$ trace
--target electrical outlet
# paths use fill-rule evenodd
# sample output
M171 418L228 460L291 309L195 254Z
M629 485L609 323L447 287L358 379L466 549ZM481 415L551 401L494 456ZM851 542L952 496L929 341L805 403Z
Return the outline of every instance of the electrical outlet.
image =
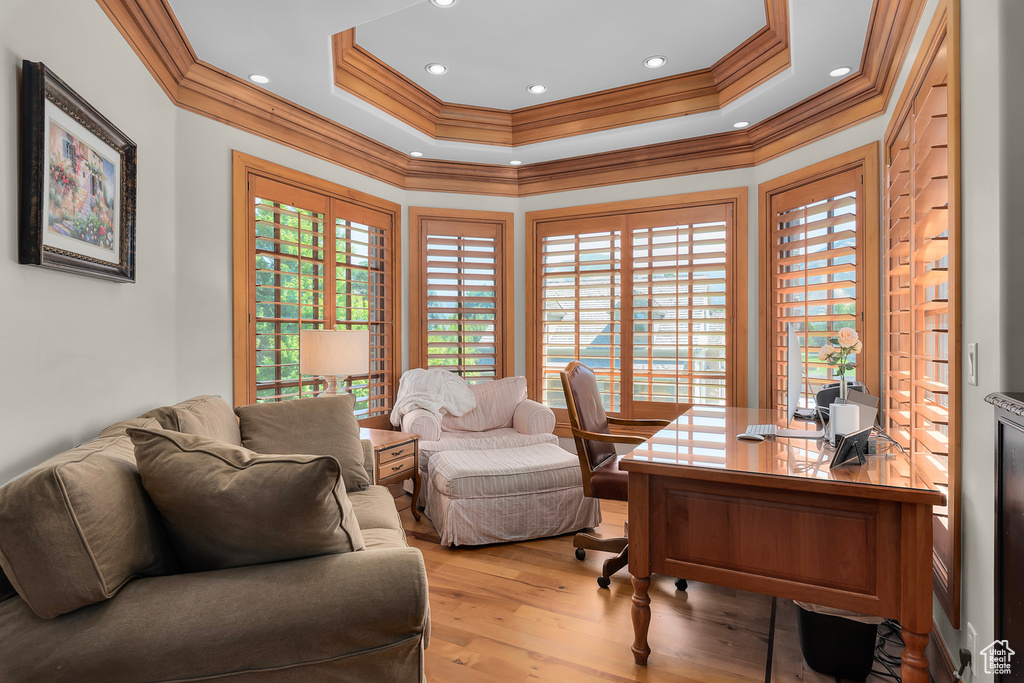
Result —
M972 679L977 672L977 661L980 657L977 646L977 633L973 625L969 621L967 624L967 647L971 653L971 659L970 670L972 674Z

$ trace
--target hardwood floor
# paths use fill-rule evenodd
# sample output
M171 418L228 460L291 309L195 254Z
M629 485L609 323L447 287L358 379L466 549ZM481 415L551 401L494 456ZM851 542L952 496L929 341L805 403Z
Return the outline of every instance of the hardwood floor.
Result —
M832 683L838 679L811 671L801 657L796 627L796 606L788 600L777 600L772 637L772 598L765 596L691 581L685 594L675 590L673 577L654 576L650 591L652 599L651 656L648 667L635 666L631 653L632 631L630 615L632 588L625 569L613 577L610 590L600 589L596 583L604 553L589 553L584 562L574 559L570 535L519 543L455 549L440 547L434 528L426 517L416 523L409 510L409 496L403 494L396 497L410 544L423 551L430 589L431 637L426 654L427 680L433 682L616 681L727 683L738 682L784 682ZM603 525L597 530L604 535L620 535L626 512L625 503L602 501ZM869 682L892 680L871 675Z

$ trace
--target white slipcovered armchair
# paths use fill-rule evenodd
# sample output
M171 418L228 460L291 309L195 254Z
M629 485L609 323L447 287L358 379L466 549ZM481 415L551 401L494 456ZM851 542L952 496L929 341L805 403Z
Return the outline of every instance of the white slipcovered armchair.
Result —
M446 414L438 416L426 410L418 409L406 413L401 419L401 431L419 435L419 466L421 476L425 482L430 458L434 453L452 450L489 450L527 446L545 443L558 444L558 439L553 433L555 418L550 408L527 398L527 379L520 376L478 383L469 387L476 401L476 407L461 416ZM419 501L426 507L430 487L427 486Z
M470 385L477 406L460 416L438 415L423 409L415 409L401 416L401 431L419 434L421 489L420 501L436 529L442 545L470 545L530 539L561 534L598 525L601 512L596 500L584 496L577 456L559 448L553 412L543 404L527 399L527 385L525 377L513 377Z

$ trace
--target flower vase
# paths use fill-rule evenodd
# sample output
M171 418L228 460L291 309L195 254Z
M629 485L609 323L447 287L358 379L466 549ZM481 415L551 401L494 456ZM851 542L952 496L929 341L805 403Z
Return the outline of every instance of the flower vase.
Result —
M839 397L845 402L848 397L848 388L846 379L845 374L839 374Z

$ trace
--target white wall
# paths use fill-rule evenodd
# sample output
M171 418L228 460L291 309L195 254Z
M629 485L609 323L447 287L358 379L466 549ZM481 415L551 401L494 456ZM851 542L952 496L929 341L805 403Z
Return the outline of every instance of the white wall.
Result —
M177 360L175 338L176 294L172 286L176 273L174 146L176 110L96 3L58 0L4 1L0 8L0 221L0 356L5 364L0 372L0 432L5 436L0 455L0 484L52 454L84 441L111 422L138 414L174 396ZM18 76L23 59L43 62L138 144L137 284L121 284L17 263L18 190Z

